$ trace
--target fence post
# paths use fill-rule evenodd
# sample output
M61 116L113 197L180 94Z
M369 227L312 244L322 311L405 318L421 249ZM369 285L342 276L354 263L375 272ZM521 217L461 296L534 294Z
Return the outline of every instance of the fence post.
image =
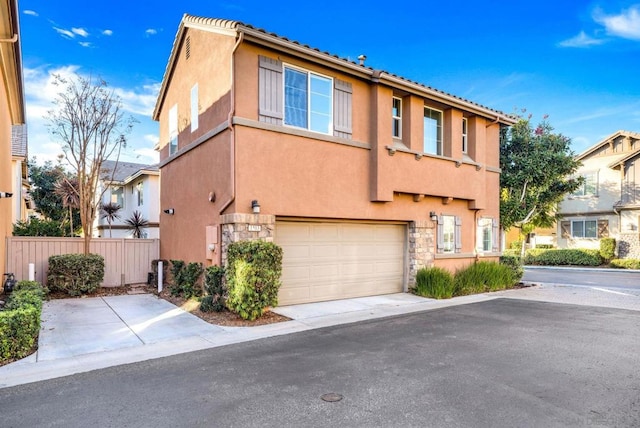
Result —
M33 263L29 263L28 268L28 277L29 281L35 281L35 264Z

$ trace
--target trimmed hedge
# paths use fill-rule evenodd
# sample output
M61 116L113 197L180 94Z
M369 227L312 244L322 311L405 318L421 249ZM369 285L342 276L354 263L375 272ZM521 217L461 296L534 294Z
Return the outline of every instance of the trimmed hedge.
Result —
M171 271L173 279L173 283L170 288L172 296L182 296L187 299L194 297L198 297L202 295L202 285L200 279L203 273L203 267L201 263L194 262L186 264L184 261L178 260L171 260Z
M200 308L203 312L212 312L210 311L220 312L225 309L224 300L225 289L224 286L224 279L225 271L223 266L213 266L206 267L204 275L204 286L206 295L201 299Z
M603 262L602 258L599 250L581 249L531 249L526 252L524 260L524 264L531 265L566 265L589 266L600 266Z
M241 241L230 244L227 250L227 264L225 276L228 295L225 303L227 308L244 319L254 320L262 315L266 309L277 305L278 291L281 284L280 280L282 268L282 249L273 243L262 241Z
M614 238L606 237L600 239L600 255L604 261L609 261L615 258L616 241Z
M640 259L614 259L610 261L609 265L614 268L625 269L640 269Z
M40 325L42 302L46 295L46 291L36 282L20 281L9 297L4 310L0 311L0 363L3 364L27 356L32 350L38 336Z
M439 299L444 299L451 298L455 292L453 275L447 270L439 267L433 267L431 268L423 268L418 271L416 277L416 285L411 290L412 293L424 297Z
M507 266L512 270L513 279L514 283L518 283L522 278L524 274L524 269L522 259L519 255L511 255L502 253L504 254L500 258L500 264Z
M93 293L101 284L104 278L104 258L96 254L65 254L63 255L55 255L49 257L49 267L47 279L47 285L52 290L57 290L65 292L72 296Z

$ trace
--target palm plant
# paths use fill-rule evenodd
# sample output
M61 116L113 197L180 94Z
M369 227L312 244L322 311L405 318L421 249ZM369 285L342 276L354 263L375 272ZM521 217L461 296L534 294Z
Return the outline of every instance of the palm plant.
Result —
M133 237L138 239L142 237L143 230L149 226L149 222L144 218L140 212L136 210L129 218L125 220L125 222L129 230L133 231Z
M107 220L109 226L110 238L112 237L112 222L120 217L119 211L123 208L118 204L113 202L105 203L101 204L100 208L101 214L101 218Z
M54 183L54 193L61 198L63 206L64 207L68 208L69 212L70 230L70 236L74 236L73 219L73 209L78 209L80 206L80 198L78 190L77 191L79 184L77 178L69 178L63 175Z

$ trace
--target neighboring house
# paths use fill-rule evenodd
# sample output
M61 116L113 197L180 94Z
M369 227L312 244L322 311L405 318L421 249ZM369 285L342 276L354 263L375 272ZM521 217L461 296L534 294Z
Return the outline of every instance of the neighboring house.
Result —
M13 204L12 223L28 220L29 214L33 208L33 204L28 192L30 188L28 173L28 166L27 162L28 156L27 132L26 125L14 125L12 128L12 175L13 179L12 194Z
M103 205L110 202L118 204L122 209L118 212L119 218L114 220L110 226L106 218L102 218L102 211L96 217L96 222L97 236L108 238L133 238L132 232L125 222L137 211L141 213L143 218L149 222L149 226L144 231L143 238L155 239L159 237L159 208L160 180L158 166L124 162L117 162L108 160L103 162L99 192L106 188L102 198Z
M25 110L20 39L19 12L16 0L0 0L0 193L0 265L0 280L4 281L4 275L6 267L6 237L12 235L12 224L14 216L15 204L13 197L7 197L14 189L12 145L12 131L14 125L20 125L25 123Z
M566 197L560 206L559 212L561 219L558 223L558 247L563 248L599 248L599 240L603 237L612 237L617 240L619 257L640 258L640 247L638 226L640 221L640 134L626 131L618 131L588 149L576 157L583 163L577 174L584 176L584 184L577 192Z
M521 242L523 238L525 239L527 249L540 247L540 245L557 247L556 229L555 225L548 228L542 228L538 227L534 229L535 230L524 237L520 236L520 229L513 227L505 234L505 249L510 248L512 244Z
M282 284L278 298L281 305L406 291L413 282L418 268L435 265L454 270L478 259L497 260L499 255L499 142L502 128L514 124L514 117L383 71L346 60L239 22L184 15L178 30L152 118L160 122L161 218L161 258L209 264L223 264L229 243L247 239L272 240L284 249Z

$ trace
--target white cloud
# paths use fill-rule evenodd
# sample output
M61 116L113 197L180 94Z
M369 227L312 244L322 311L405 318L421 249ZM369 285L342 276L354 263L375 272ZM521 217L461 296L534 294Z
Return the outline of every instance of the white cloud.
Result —
M53 27L56 32L57 32L64 37L71 38L75 38L75 34L72 31L64 29L57 27Z
M75 28L75 27L70 30L73 32L73 33L86 38L90 34L83 28Z
M155 29L150 28L145 31L145 34L148 36L155 35L159 32Z
M578 47L576 48L588 47L604 43L604 39L597 39L587 35L583 30L579 34L571 38L558 43L558 46L563 47Z
M103 31L102 30L102 34L107 36L111 36L113 33L113 31L108 29L107 29Z
M32 10L24 10L23 13L27 15L36 16L36 17L39 16L38 13Z
M616 15L605 15L600 9L596 9L593 14L593 17L596 22L604 26L608 34L632 40L640 40L640 5L635 5L627 9Z
M80 45L84 47L91 47L92 45L92 43L90 42L79 42Z
M160 87L160 83L155 84L145 85L141 87L131 89L117 88L113 91L122 99L124 110L134 114L138 114L150 117L154 109Z

